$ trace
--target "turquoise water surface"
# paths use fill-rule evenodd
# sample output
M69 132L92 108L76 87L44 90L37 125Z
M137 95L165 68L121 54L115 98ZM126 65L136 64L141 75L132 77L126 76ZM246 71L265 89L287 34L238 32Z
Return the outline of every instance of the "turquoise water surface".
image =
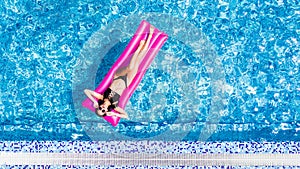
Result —
M300 16L300 5L298 1L238 1L234 0L220 1L202 1L198 0L176 1L132 1L126 0L118 2L103 0L87 1L41 0L31 1L22 0L18 1L1 1L0 13L2 18L0 22L0 81L0 140L7 140L172 140L239 141L296 141L300 139L300 93L299 74L300 54L299 50ZM143 18L168 34L169 38L162 48L127 105L126 110L130 116L129 120L122 120L115 128L80 105L85 98L83 89L96 87L128 43Z

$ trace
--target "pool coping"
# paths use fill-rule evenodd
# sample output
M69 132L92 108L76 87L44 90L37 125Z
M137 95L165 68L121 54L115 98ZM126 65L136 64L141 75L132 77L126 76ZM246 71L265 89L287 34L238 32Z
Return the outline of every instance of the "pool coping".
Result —
M105 166L118 165L122 166L145 165L163 166L174 165L197 166L300 166L300 142L209 142L174 142L152 141L62 141L0 141L0 165L91 165L101 165Z

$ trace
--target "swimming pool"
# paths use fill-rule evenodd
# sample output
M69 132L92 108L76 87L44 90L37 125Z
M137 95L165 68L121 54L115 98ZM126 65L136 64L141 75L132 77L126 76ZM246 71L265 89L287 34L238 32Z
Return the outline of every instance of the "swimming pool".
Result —
M0 10L2 17L1 25L0 92L0 123L1 131L0 140L5 141L104 141L158 141L259 142L284 142L299 141L300 116L299 53L299 1L191 1L125 1L121 2L105 1L81 1L77 2L46 0L44 1L3 1ZM111 65L125 47L141 20L145 19L169 35L168 40L158 54L137 90L133 95L126 108L131 120L124 120L115 128L105 122L80 106L81 102L85 97L82 92L84 88L95 88Z

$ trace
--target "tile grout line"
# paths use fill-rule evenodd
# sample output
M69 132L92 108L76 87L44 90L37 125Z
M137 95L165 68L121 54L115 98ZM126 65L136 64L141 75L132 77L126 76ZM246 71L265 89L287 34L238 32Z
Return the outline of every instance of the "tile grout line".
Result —
M157 166L174 165L186 165L209 166L272 166L300 166L300 154L156 154L142 154L138 153L134 154L129 153L127 154L108 154L86 153L22 153L0 152L0 165L63 165L153 165Z

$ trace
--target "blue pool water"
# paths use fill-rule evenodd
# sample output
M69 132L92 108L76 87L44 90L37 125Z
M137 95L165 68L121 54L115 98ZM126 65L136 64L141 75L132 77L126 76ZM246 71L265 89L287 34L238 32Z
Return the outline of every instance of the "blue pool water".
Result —
M178 1L127 1L117 2L104 0L94 1L67 1L46 0L26 1L1 1L0 43L0 124L0 140L153 140L256 141L291 141L300 139L300 93L299 74L300 54L299 50L300 16L300 5L298 1L289 0L275 1L238 1L234 0L220 1L200 1L196 0ZM169 35L169 39L162 48L127 105L126 110L130 116L130 120L121 120L119 125L114 128L80 105L85 98L83 89L96 87L112 64L125 47L142 19L145 19Z

